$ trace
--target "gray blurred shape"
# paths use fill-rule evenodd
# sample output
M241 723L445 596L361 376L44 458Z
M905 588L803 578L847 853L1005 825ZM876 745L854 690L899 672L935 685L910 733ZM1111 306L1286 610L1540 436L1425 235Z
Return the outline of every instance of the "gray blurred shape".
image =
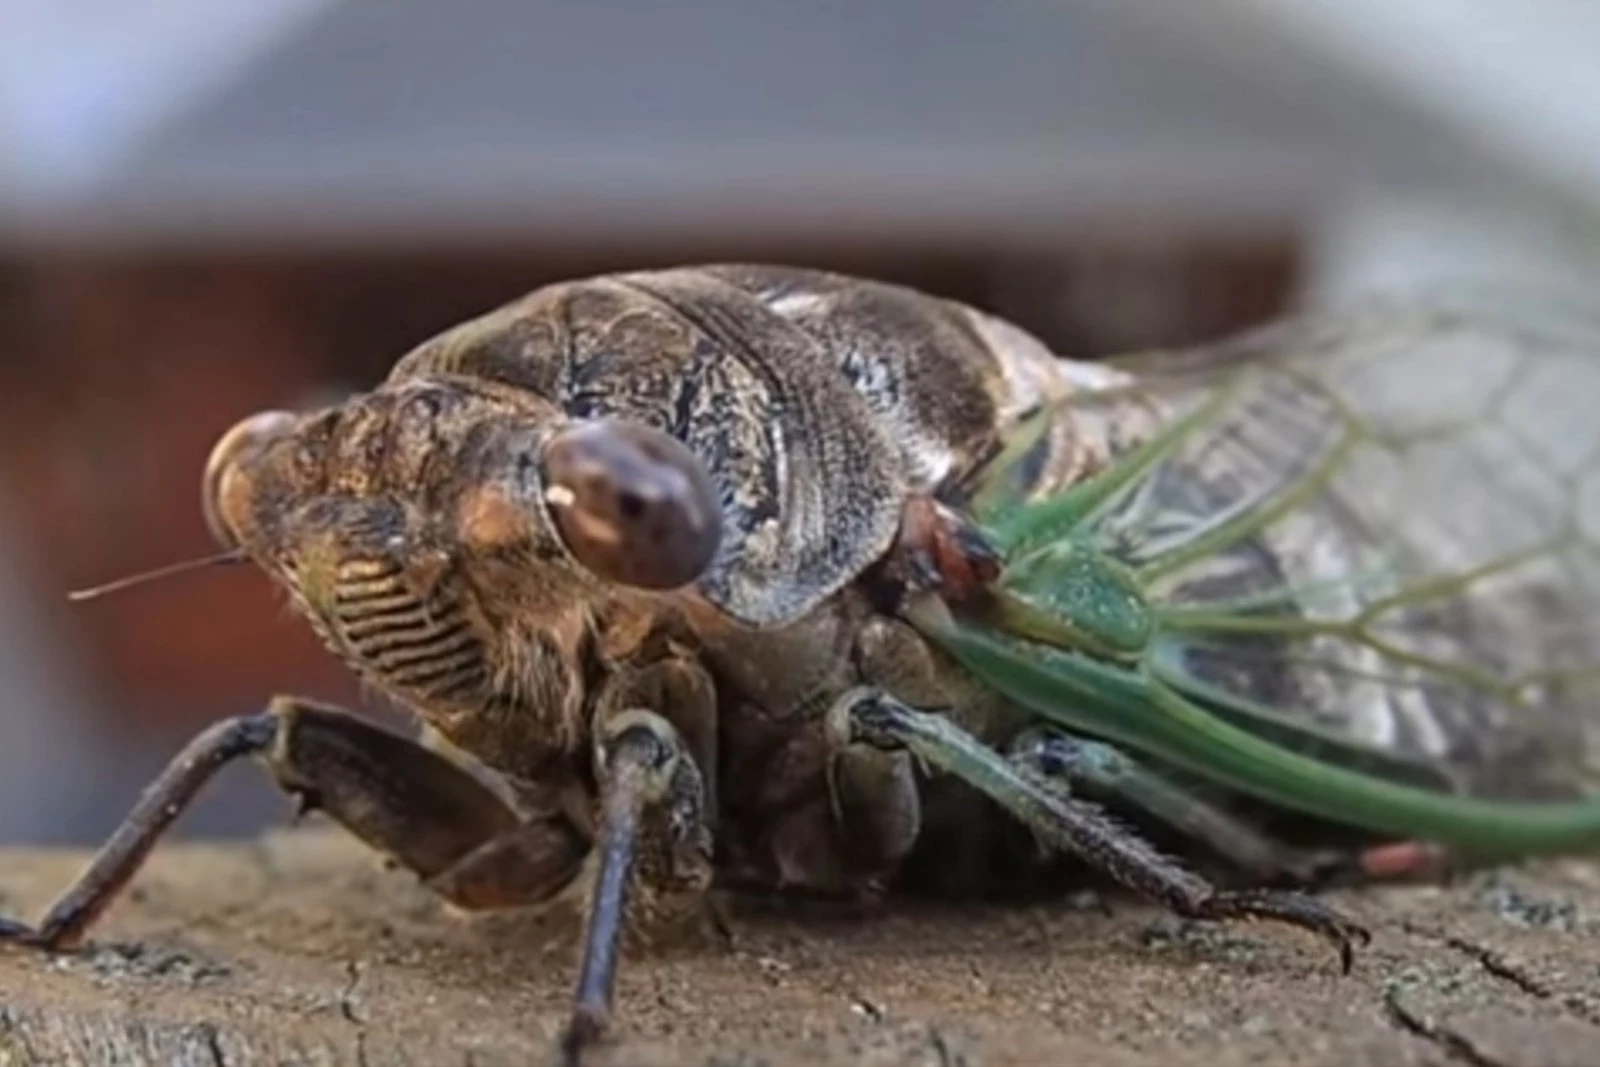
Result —
M97 728L87 706L88 694L71 673L71 651L52 615L51 606L63 598L47 599L25 579L28 569L17 540L0 517L0 831L0 841L24 840L45 842L71 839L81 826L83 812L92 806L114 757L108 732Z
M181 100L92 180L0 203L0 223L12 236L61 239L148 235L273 239L383 234L606 239L816 232L868 238L927 232L1042 241L1107 219L1155 228L1170 218L1228 226L1279 225L1355 188L1426 186L1470 172L1471 150L1401 104L1278 37L1261 46L1214 50L1203 25L1168 16L1183 5L1055 0L881 0L877 3L617 0L482 0L450 5L413 0L347 0L304 12L289 30L275 24L271 47L233 47L238 67Z

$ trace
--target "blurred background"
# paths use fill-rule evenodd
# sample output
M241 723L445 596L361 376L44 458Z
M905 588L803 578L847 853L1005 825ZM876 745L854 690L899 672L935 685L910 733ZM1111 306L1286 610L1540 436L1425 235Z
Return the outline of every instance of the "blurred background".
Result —
M747 258L823 266L908 282L1009 315L1073 357L1212 337L1292 307L1397 284L1536 279L1587 296L1594 280L1600 200L1600 6L1572 0L1520 4L1394 0L892 0L782 4L629 0L152 0L0 0L0 842L99 842L176 748L202 726L289 690L375 709L252 572L195 574L75 606L66 590L211 549L198 508L199 473L215 436L246 412L316 402L372 385L400 354L435 331L545 282L576 274L704 259ZM186 833L240 833L288 809L251 767L228 771L180 826Z

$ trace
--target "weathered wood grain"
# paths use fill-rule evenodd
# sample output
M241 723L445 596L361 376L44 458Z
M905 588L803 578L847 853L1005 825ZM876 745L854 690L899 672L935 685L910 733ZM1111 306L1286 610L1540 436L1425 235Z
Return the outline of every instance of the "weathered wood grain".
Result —
M1376 941L1344 978L1326 947L1294 932L1267 927L1192 929L1131 903L981 911L918 908L854 918L740 904L732 910L733 944L687 945L628 961L620 985L620 1039L597 1063L661 1064L1019 1065L1023 1064L1329 1067L1438 1064L1575 1067L1600 1061L1600 866L1564 862L1485 874L1446 888L1403 888L1342 895L1342 903L1373 923ZM450 914L402 872L381 870L359 846L325 829L301 829L242 844L167 844L82 953L53 959L13 949L0 952L0 1064L186 1065L527 1065L545 1062L573 975L571 937L520 916L467 919ZM33 918L85 860L81 853L0 851L0 909Z

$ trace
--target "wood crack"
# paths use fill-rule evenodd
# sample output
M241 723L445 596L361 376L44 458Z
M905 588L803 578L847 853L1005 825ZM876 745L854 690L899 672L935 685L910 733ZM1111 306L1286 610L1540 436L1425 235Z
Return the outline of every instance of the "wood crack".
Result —
M1444 946L1475 961L1484 972L1499 982L1525 995L1557 1007L1585 1022L1600 1025L1600 1010L1576 994L1561 994L1497 950L1460 935L1444 933L1407 920L1402 926L1408 933Z
M1394 1028L1428 1042L1443 1051L1450 1060L1476 1067L1514 1067L1512 1065L1481 1052L1469 1039L1457 1032L1435 1022L1425 1015L1415 1012L1403 1002L1398 989L1391 988L1384 996L1385 1016Z

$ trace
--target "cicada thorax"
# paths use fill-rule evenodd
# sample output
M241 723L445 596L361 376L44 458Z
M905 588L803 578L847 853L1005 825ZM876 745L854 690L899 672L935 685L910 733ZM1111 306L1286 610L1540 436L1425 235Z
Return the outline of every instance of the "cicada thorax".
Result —
M1086 365L1066 365L1025 331L964 306L905 288L817 271L757 266L722 265L604 276L550 286L424 342L398 363L390 384L446 378L490 382L539 396L571 419L623 418L658 430L681 442L706 465L722 509L726 536L696 590L737 623L769 629L794 623L878 562L897 540L906 504L916 495L963 501L1020 431L1038 428L1012 472L1026 494L1045 493L1084 476L1106 458L1099 437L1057 409L1085 375L1103 384L1111 375Z

